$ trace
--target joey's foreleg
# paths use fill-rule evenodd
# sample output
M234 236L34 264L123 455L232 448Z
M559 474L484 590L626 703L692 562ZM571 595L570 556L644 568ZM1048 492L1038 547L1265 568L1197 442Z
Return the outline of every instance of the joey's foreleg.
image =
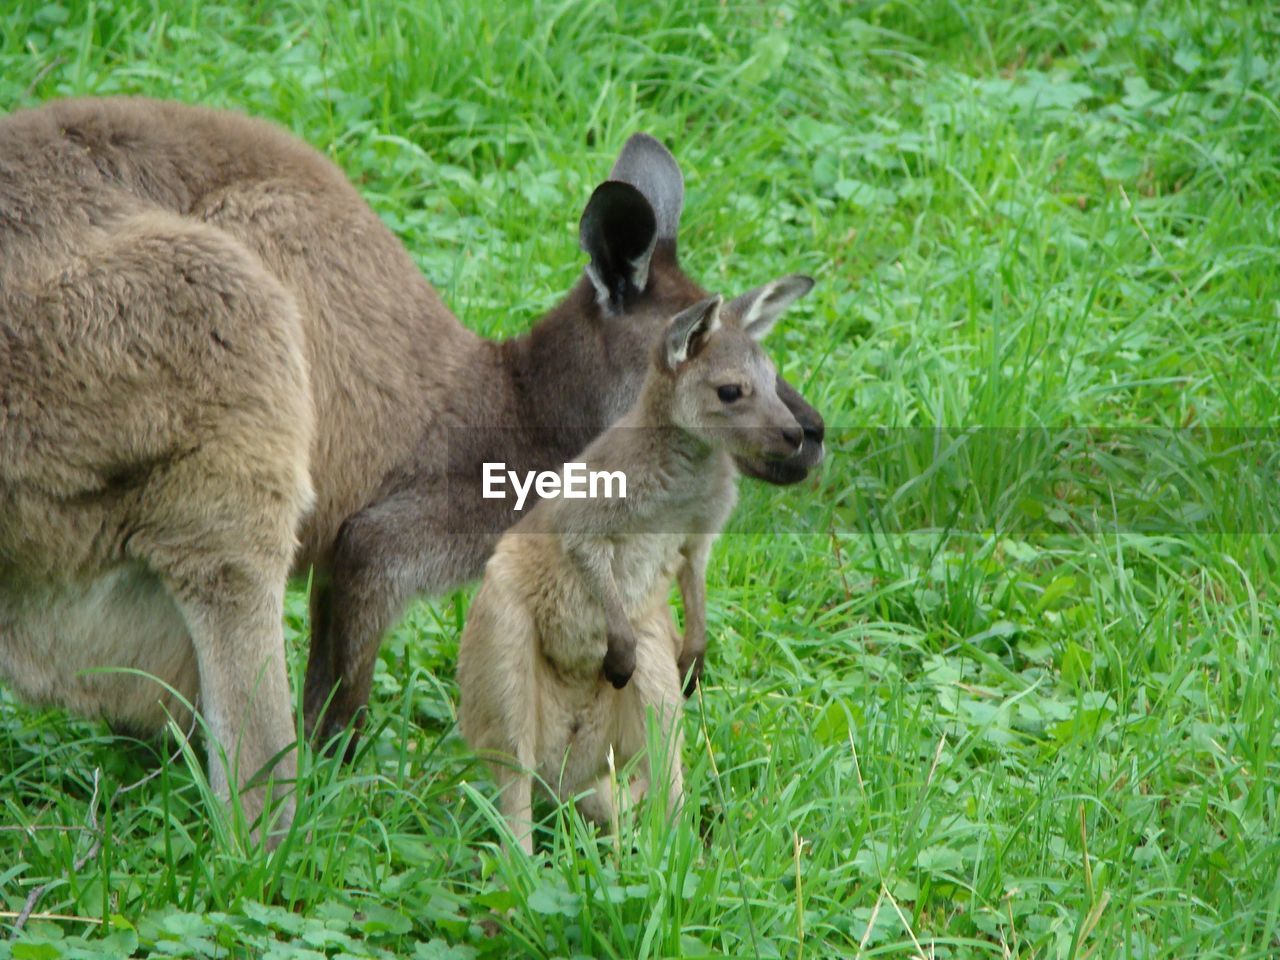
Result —
M704 536L696 536L687 541L682 548L683 562L678 573L678 582L683 601L685 622L682 647L677 664L686 697L691 696L699 683L704 668L706 644L706 606L705 573L712 538Z
M603 665L604 675L616 690L625 687L633 674L636 664L636 639L634 630L628 619L612 569L612 548L598 540L588 540L566 537L566 552L578 570L592 600L604 613L607 648Z

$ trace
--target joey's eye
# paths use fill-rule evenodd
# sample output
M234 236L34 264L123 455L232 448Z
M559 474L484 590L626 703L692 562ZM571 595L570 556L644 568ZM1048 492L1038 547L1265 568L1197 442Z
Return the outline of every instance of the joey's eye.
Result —
M742 397L742 390L740 386L736 385L723 385L717 388L717 394L719 399L725 403L733 403Z

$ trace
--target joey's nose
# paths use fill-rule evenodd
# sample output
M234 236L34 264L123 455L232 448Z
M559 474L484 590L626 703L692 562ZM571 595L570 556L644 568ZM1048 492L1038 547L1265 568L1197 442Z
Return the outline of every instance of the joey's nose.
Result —
M785 441L790 444L792 448L798 450L802 445L804 438L804 430L797 424L791 426L782 428L781 433Z

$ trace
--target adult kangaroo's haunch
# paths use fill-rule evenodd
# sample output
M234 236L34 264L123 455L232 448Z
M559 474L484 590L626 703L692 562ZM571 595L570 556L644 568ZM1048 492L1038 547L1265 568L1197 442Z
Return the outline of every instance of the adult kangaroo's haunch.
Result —
M379 639L412 596L443 591L479 574L498 534L516 518L507 502L480 498L481 464L499 460L520 471L556 469L633 402L664 319L705 296L677 267L675 237L684 195L678 165L657 140L633 136L581 216L581 243L590 258L580 283L529 334L503 343L486 342L463 328L338 169L309 147L271 125L240 116L169 103L120 99L58 102L0 119L0 671L19 693L146 731L184 715L182 700L198 704L227 760L210 762L210 779L223 791L265 769L291 777L293 732L281 630L282 597L288 573L313 568L312 643L305 693L306 725L319 736L342 729L366 701ZM744 472L777 483L796 482L822 457L822 418L779 380L778 391L807 432L802 449L783 461L738 459ZM255 789L244 796L251 816L263 802Z

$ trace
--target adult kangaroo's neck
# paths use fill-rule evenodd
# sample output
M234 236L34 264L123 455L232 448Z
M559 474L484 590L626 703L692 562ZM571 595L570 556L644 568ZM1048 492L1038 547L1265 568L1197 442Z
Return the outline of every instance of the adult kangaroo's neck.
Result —
M451 535L448 552L432 567L432 593L477 576L498 536L523 516L508 477L558 470L574 459L627 407L640 385L612 361L603 330L579 311L592 308L591 293L578 288L528 333L505 341L477 341L466 362L453 368L417 457L390 485L393 496L403 496L421 516L421 524ZM496 490L489 489L492 476L500 478ZM522 507L531 510L535 494Z
M522 447L537 460L523 469L554 469L577 454L629 407L641 388L634 361L616 355L617 347L608 335L604 319L584 321L584 316L595 314L594 291L584 280L528 333L497 344L496 351L508 397L505 426L519 433Z

